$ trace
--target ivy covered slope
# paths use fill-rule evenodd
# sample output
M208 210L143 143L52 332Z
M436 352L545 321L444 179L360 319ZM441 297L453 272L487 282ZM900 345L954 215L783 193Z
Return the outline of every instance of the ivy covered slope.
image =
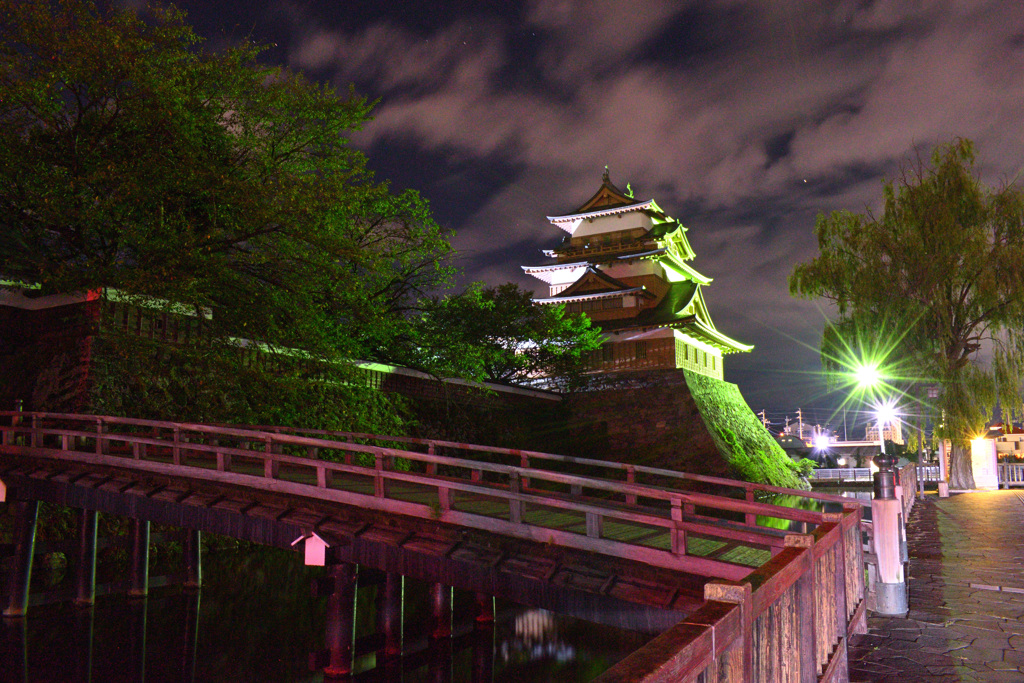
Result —
M696 405L719 451L734 471L736 477L742 480L798 489L806 489L810 486L800 477L800 466L789 457L771 436L750 409L736 385L694 373L685 370L687 382Z

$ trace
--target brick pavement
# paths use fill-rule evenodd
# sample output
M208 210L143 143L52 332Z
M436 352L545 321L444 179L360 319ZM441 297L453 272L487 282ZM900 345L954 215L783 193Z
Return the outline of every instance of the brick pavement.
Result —
M959 681L1024 682L1024 492L1008 491L961 493L942 500L931 494L918 501L908 523L909 567L909 611L905 618L868 617L868 633L851 639L849 653L851 682L950 683Z

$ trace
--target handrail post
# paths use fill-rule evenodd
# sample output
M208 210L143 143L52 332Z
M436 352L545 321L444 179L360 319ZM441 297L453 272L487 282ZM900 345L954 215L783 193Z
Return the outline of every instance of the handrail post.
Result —
M433 476L437 474L437 464L434 462L427 462L425 470L427 475ZM429 441L427 445L427 455L435 455L435 446L433 441Z
M279 462L273 458L273 444L272 437L264 437L264 451L265 455L264 462L264 476L267 478L276 478L279 471Z
M104 421L102 417L96 419L96 442L95 449L97 455L103 455L104 451L104 440L102 436L104 429Z
M838 637L837 651L832 657L841 657L840 666L845 670L848 665L847 641L848 623L846 576L846 560L845 545L846 535L843 526L844 513L823 513L823 522L834 522L839 529L839 541L828 551L834 554L833 564L834 596L834 603L832 612L836 627L836 633Z
M629 484L635 484L635 466L627 464L626 467L626 482ZM636 494L627 494L625 498L626 503L630 505L637 505L637 498Z
M903 514L902 501L896 497L895 474L891 467L895 464L895 456L882 454L873 459L879 470L874 476L874 496L872 503L873 540L877 557L879 580L875 584L875 611L881 614L896 616L906 614L908 610L908 603L901 549Z
M36 449L39 445L38 434L38 417L35 413L31 417L31 423L30 446Z
M375 469L374 480L374 493L375 497L386 497L386 485L383 476L385 461L384 455L380 450L375 453L374 465Z
M514 498L510 498L510 522L514 524L522 523L523 511L523 502ZM521 490L520 479L520 474L516 471L511 471L510 476L509 487L510 491L514 496L518 496Z
M686 530L680 526L683 518L682 500L679 498L673 498L671 502L671 518L675 523L671 530L671 550L674 555L686 555Z
M815 538L809 534L787 534L785 538L785 547L805 548L798 562L802 564L803 571L795 583L794 589L798 634L796 638L799 654L799 683L817 683L818 671L815 655L817 648L815 622L816 603L814 594L815 582L815 568L812 547Z
M754 680L753 667L753 634L754 622L752 592L752 587L750 583L736 583L723 580L712 580L704 585L704 600L709 601L715 601L735 604L739 606L741 610L740 660L739 664L741 671L738 680L746 682Z

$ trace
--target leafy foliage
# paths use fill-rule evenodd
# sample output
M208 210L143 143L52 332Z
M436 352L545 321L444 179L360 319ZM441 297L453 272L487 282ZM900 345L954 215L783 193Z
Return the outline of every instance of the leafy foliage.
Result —
M343 364L312 364L288 354L267 352L242 354L236 345L211 343L184 348L109 332L95 345L91 404L94 410L106 414L156 419L220 423L291 426L318 429L365 431L387 434L402 433L408 425L409 414L400 398L370 388L359 371Z
M578 386L588 353L601 345L600 329L592 328L589 318L584 315L567 316L563 306L537 305L532 304L533 295L511 282L490 288L476 283L460 294L430 300L426 306L421 329L422 349L431 356L420 361L454 375L475 379L519 384L537 376L556 377L570 387Z
M240 336L287 347L299 347L327 358L365 357L407 328L405 314L426 289L446 283L451 271L443 260L450 250L445 233L431 219L427 203L411 190L397 195L371 177L363 154L349 146L345 135L368 121L371 105L353 92L342 95L291 72L259 63L260 47L246 44L208 53L177 9L155 10L145 23L131 11L98 9L90 0L0 0L0 263L0 277L41 284L45 293L107 288L216 312L206 332L217 337Z
M973 488L969 459L963 446L984 423L998 399L1005 406L1021 405L1021 378L1024 367L1024 198L1013 185L992 191L975 176L973 147L969 141L959 140L935 149L929 166L919 160L883 187L884 206L881 216L836 212L818 217L816 229L820 255L794 269L789 285L793 296L824 299L834 304L837 314L823 335L822 354L826 369L836 372L849 371L851 359L885 357L884 372L894 390L917 397L921 384L936 384L944 388L935 413L944 415L939 432L954 441L953 484ZM982 349L991 350L991 362L984 366L977 360Z

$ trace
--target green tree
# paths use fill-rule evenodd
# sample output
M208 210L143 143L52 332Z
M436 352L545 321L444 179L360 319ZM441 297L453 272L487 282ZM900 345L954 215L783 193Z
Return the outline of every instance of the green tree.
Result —
M347 359L381 357L393 341L410 335L410 312L424 293L449 283L448 236L432 219L426 201L412 191L397 193L371 176L362 153L350 147L346 136L369 120L372 105L351 91L341 94L287 70L259 63L261 47L245 43L216 52L207 50L177 9L154 9L143 20L132 11L100 8L90 0L0 0L0 278L39 285L45 293L113 289L151 307L154 300L214 315L204 323L203 364L213 348L229 357L239 338L259 341L267 351L298 348L327 367ZM226 369L219 384L230 383L236 371ZM271 363L272 373L296 372Z
M156 10L146 22L129 10L100 10L90 0L0 0L0 275L41 285L48 292L109 288L217 311L210 325L217 333L247 336L320 353L359 355L361 339L387 337L380 327L394 324L425 290L446 282L449 271L442 261L449 249L445 233L432 221L426 202L413 192L395 194L371 177L363 154L349 146L346 135L369 119L371 104L350 92L343 95L286 70L258 63L261 47L246 44L208 53L177 9Z
M822 298L834 305L835 317L826 328L822 342L822 357L827 370L842 373L860 358L878 360L890 388L919 401L927 384L943 388L932 415L942 416L937 431L953 443L950 482L955 487L973 488L968 443L990 417L997 399L1004 405L1021 405L1021 372L1024 365L1024 199L1014 185L990 190L975 175L973 146L960 138L935 150L929 165L919 160L884 185L882 215L835 212L817 217L816 232L820 255L796 267L789 280L791 294L807 298ZM985 362L978 358L984 348Z
M599 328L593 328L585 315L567 316L563 305L534 305L532 294L512 282L489 288L476 282L458 295L430 299L420 322L422 363L450 374L473 379L512 383L519 383L542 376L553 379L566 389L579 385L589 352L600 347L602 339Z

